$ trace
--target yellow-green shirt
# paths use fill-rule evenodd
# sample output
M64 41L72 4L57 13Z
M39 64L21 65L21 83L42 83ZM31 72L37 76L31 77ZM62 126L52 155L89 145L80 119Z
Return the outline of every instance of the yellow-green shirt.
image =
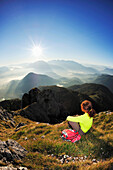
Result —
M80 116L75 117L71 116L68 116L67 119L69 121L75 122L79 122L81 129L85 134L91 127L93 123L93 117L90 117L88 113L86 113Z

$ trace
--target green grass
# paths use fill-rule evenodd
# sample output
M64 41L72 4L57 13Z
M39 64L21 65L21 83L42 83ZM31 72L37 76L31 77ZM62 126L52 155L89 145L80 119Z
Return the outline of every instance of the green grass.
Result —
M25 134L25 131L23 130L21 131L19 131L12 136L12 139L16 140L21 139L19 138Z
M11 127L10 128L6 128L6 126L3 121L1 121L0 126L1 130L0 131L1 140L5 140L9 138L11 138L15 140L21 144L24 148L30 152L26 155L26 157L22 160L23 161L17 164L28 167L28 169L32 170L45 169L67 169L86 169L84 168L91 169L106 169L112 167L113 161L113 113L109 115L103 113L99 115L96 115L95 117L93 126L90 130L86 135L82 136L81 140L75 143L68 142L64 141L60 138L61 132L64 129L68 128L67 122L65 120L63 123L54 125L47 125L46 123L42 123L38 124L35 122L29 120L20 116L15 117L16 124L20 122L24 122L27 126L21 127L19 131L15 132L15 128ZM87 158L84 162L82 161L71 162L62 164L57 159L60 155L64 155L65 154L74 157L87 156ZM93 164L91 160L95 158L100 161L96 164ZM54 156L56 157L49 156L47 156L52 154L56 155ZM25 140L25 137L27 137L27 140Z

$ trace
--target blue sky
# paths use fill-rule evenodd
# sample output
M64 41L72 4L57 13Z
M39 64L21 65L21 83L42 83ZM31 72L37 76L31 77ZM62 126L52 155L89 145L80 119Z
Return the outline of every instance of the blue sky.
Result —
M0 0L0 66L12 64L17 64L25 62L33 62L39 60L51 60L57 59L74 60L81 63L87 63L105 65L113 66L113 0ZM33 43L41 46L43 50L42 55L38 56L32 54Z

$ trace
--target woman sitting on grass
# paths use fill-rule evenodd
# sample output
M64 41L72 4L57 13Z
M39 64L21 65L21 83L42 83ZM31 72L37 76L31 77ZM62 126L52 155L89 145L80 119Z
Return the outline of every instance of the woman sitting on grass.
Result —
M74 117L72 116L68 116L67 118L70 129L71 128L77 131L78 135L82 136L83 135L87 132L88 132L88 131L92 126L93 122L93 118L95 114L95 111L92 107L92 103L90 101L86 100L82 102L81 105L81 110L86 113L82 114L84 115Z

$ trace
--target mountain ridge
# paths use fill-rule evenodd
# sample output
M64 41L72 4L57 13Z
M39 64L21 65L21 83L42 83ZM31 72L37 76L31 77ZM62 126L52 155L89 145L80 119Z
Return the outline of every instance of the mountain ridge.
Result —
M113 75L103 74L99 76L92 82L99 84L101 84L109 88L113 94Z

